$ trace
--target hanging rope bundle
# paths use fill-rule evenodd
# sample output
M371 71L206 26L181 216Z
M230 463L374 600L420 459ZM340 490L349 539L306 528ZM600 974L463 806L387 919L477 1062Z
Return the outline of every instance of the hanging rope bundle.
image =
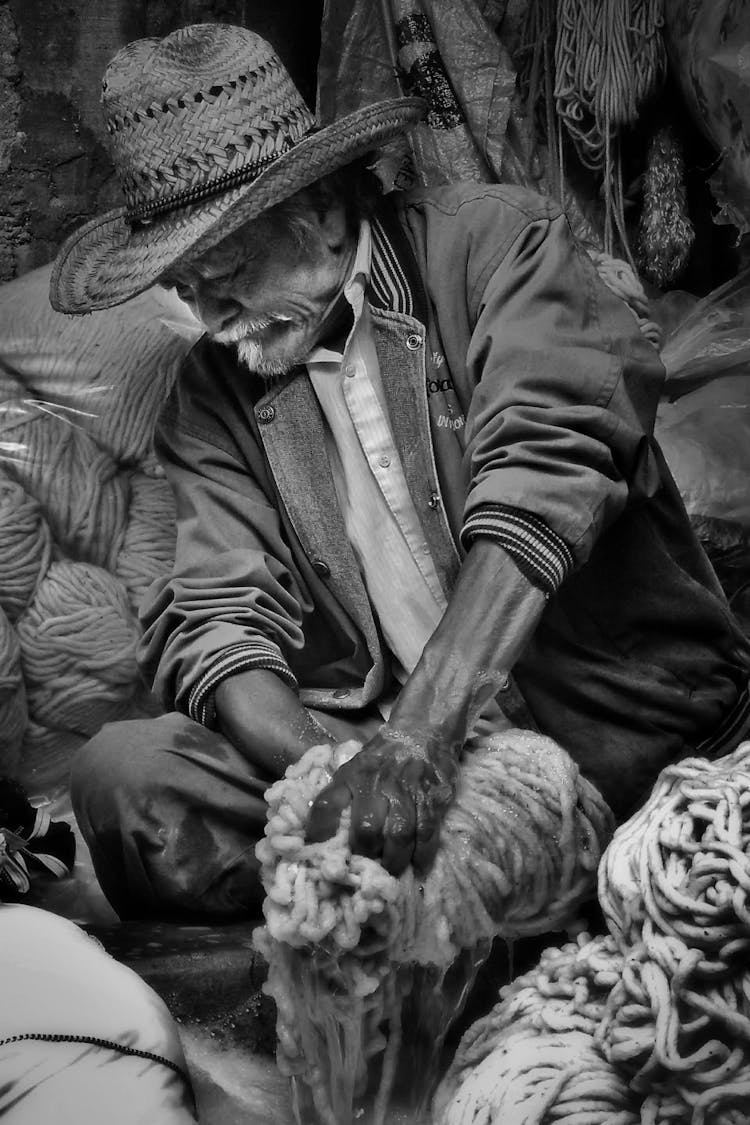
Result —
M0 608L0 775L12 775L17 768L24 733L28 718L25 692L20 663L20 649L17 636L5 613Z
M621 982L614 988L599 1035L605 1054L631 1074L633 1088L681 1103L681 1112L696 1121L711 1120L718 1107L750 1105L750 977L747 968L750 951L750 743L743 743L735 752L714 762L690 758L663 770L646 805L616 833L601 867L599 897L609 928L623 950L630 950Z
M127 525L114 571L127 588L133 610L137 609L148 586L157 578L169 571L174 556L176 532L174 499L167 481L163 476L156 476L137 470L130 473L130 506Z
M364 1096L375 1062L380 1066L379 1088L374 1097L373 1122L383 1121L391 1092L400 1043L402 1002L411 985L410 965L433 965L447 971L463 949L474 949L501 933L508 939L563 926L590 892L592 878L612 826L611 813L596 790L580 776L572 760L552 740L522 731L510 731L465 754L458 794L443 823L439 853L428 876L421 882L410 868L396 880L377 862L350 852L346 817L334 838L322 844L306 844L303 836L311 802L342 763L360 748L354 743L314 748L265 794L270 809L265 839L256 847L267 897L264 906L266 927L255 936L270 965L268 988L278 1004L279 1066L295 1078L299 1097L307 1086L320 1119L328 1125L350 1125L354 1103Z
M627 252L628 242L625 228L621 160L619 138L622 130L634 125L645 101L656 93L666 72L666 51L661 31L663 24L663 0L558 0L555 57L555 96L557 112L574 144L584 166L602 174L605 203L604 249L613 254L615 230Z
M123 706L129 703L139 686L134 654L139 632L122 584L105 570L90 564L64 560L52 564L39 586L31 604L17 622L30 716L43 727L83 734L92 735Z
M31 599L40 579L46 572L51 559L52 546L49 528L42 515L39 503L25 492L21 486L0 474L0 605L10 622L14 622ZM4 666L0 661L0 675Z
M69 418L60 416L42 405L16 401L4 404L0 417L0 462L4 470L40 503L55 540L67 555L113 569L124 535L128 499L127 484L112 458Z
M544 134L549 150L549 176L552 192L563 202L565 190L563 127L584 166L601 176L604 205L604 250L613 255L617 238L630 259L625 223L620 140L623 132L634 125L644 104L658 92L666 73L666 51L662 33L664 0L531 0L526 9L519 52L519 88L531 129Z

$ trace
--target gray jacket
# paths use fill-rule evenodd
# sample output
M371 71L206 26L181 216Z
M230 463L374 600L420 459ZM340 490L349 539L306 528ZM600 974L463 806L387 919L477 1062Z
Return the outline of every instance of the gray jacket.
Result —
M554 204L519 189L495 185L464 185L387 202L375 224L370 303L389 414L406 475L444 589L449 596L463 555L475 535L492 535L548 598L548 608L500 703L516 722L532 723L564 744L621 815L644 794L664 764L697 747L735 714L748 679L749 650L695 536L651 430L665 374L655 352L642 338L628 309L604 287ZM211 726L213 691L222 678L244 668L267 667L297 686L305 705L352 711L367 706L390 686L390 665L343 523L325 450L321 412L304 368L269 388L237 367L232 350L202 340L192 352L159 422L157 447L177 499L178 533L175 572L153 587L143 611L142 665L168 704Z

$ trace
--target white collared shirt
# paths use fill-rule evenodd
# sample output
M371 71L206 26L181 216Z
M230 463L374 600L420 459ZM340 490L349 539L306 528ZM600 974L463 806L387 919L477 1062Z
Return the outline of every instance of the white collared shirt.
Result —
M413 670L426 643L444 613L446 602L415 506L410 495L389 422L369 307L365 299L370 269L371 238L369 222L362 221L355 258L344 292L355 317L343 353L317 346L306 361L309 375L327 424L326 437L328 454L347 532L387 646L394 657L394 675L402 683Z

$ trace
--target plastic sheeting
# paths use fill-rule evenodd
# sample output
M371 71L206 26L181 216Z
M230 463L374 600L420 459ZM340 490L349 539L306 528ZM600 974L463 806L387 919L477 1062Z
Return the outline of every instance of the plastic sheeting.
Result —
M318 92L318 112L323 124L372 102L408 94L424 97L428 107L426 120L412 132L418 179L425 187L458 180L495 181L501 178L506 129L515 87L515 71L508 54L495 33L493 24L499 14L499 5L477 0L340 0L329 0L324 9ZM378 167L386 187L407 186L416 172L408 164L405 146L391 145Z
M665 0L665 33L671 65L688 106L696 122L721 155L721 161L710 181L710 187L721 209L715 221L736 225L741 235L750 229L750 0Z

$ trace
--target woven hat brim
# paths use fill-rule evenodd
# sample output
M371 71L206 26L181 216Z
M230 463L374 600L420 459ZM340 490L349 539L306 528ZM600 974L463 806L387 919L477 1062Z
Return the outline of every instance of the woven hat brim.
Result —
M427 106L420 98L400 98L374 104L354 112L304 138L249 183L164 215L160 220L132 231L122 207L89 221L66 240L57 254L50 279L50 302L57 311L70 314L82 314L119 305L153 285L163 273L182 258L201 254L243 225L315 181L402 134L422 118Z

